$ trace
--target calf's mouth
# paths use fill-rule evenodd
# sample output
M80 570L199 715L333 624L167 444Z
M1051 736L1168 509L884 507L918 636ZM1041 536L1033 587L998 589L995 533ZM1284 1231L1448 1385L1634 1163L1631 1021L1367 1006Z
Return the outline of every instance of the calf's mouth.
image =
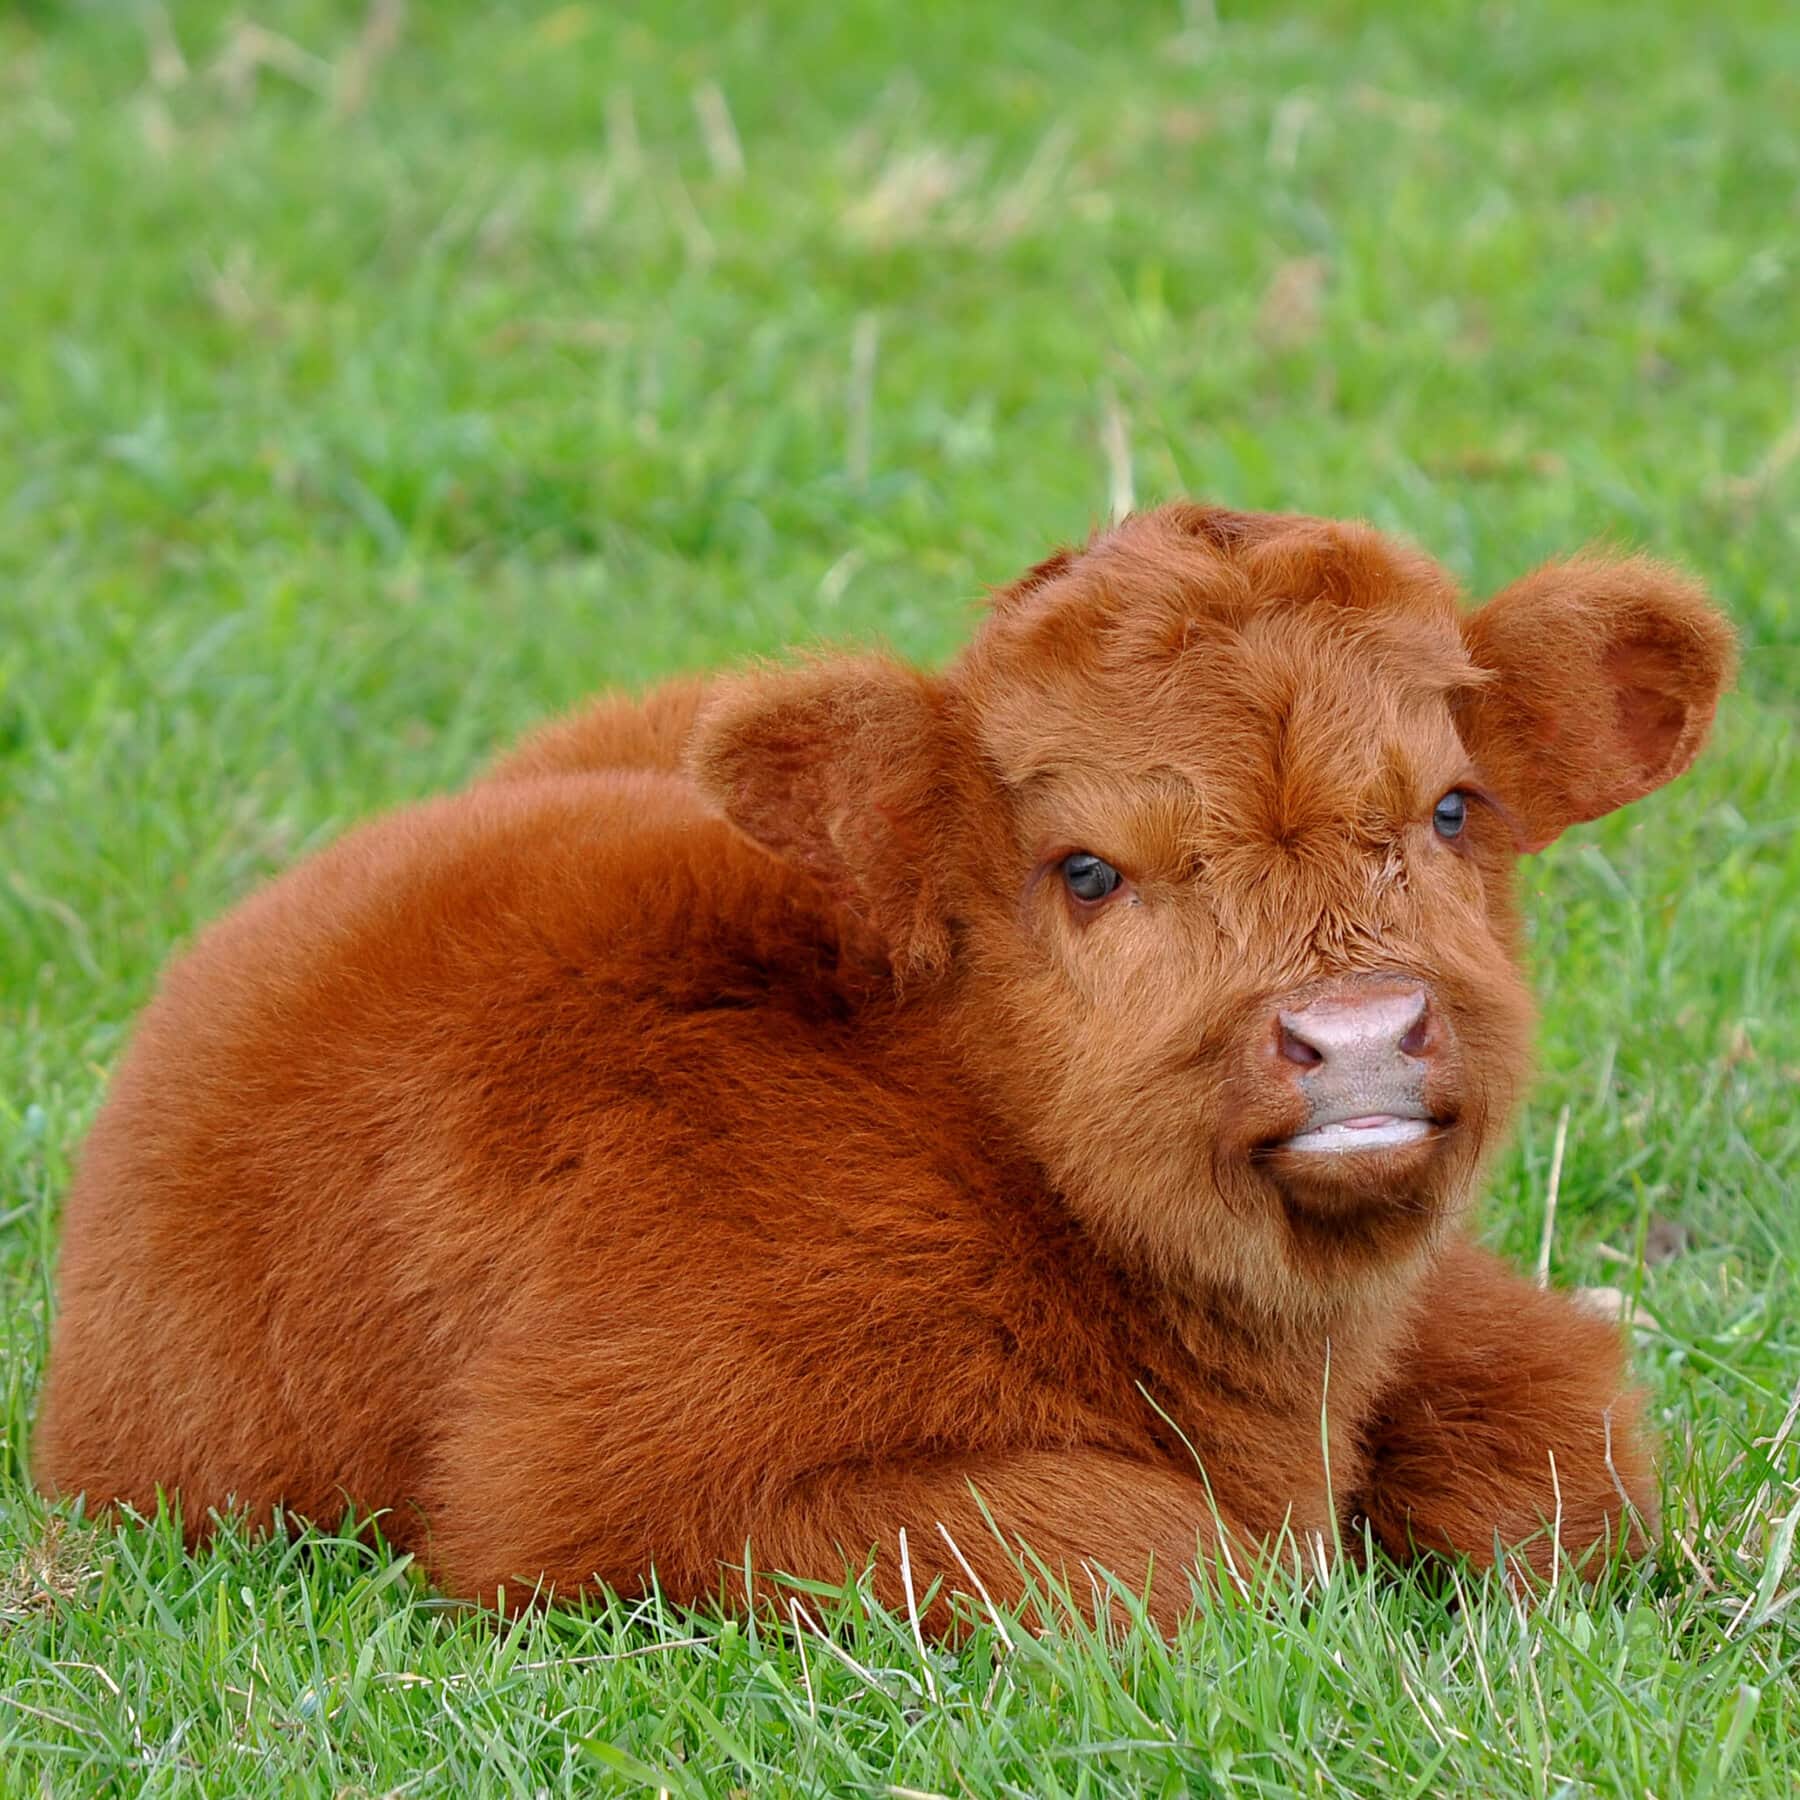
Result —
M1345 1155L1403 1148L1427 1142L1438 1134L1443 1124L1412 1099L1402 1099L1386 1109L1352 1113L1347 1111L1328 1112L1311 1120L1306 1128L1270 1146L1311 1155Z

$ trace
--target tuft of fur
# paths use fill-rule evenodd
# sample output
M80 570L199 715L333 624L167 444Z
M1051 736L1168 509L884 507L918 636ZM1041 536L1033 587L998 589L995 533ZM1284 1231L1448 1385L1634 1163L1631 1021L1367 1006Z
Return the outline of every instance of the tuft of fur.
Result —
M836 656L606 700L535 735L467 791L371 823L247 900L172 965L117 1071L70 1194L35 1471L48 1490L148 1508L170 1494L197 1536L215 1508L322 1519L369 1511L453 1593L569 1596L596 1582L692 1602L873 1565L876 1593L904 1604L900 1541L930 1629L953 1630L958 1595L1023 1595L1021 1541L1085 1593L1084 1565L1119 1574L1172 1626L1216 1553L1250 1556L1363 1519L1393 1555L1516 1552L1536 1568L1650 1523L1654 1476L1617 1334L1474 1249L1460 1221L1527 1074L1529 1022L1510 888L1514 852L1672 780L1697 753L1732 665L1730 633L1690 582L1640 558L1552 564L1471 612L1431 560L1362 526L1181 504L1134 517L1002 589L965 653L934 675L879 657ZM1273 1020L1335 984L1402 975L1431 995L1435 1138L1417 1155L1317 1159L1282 1154L1301 1114ZM1127 879L1104 906L1079 905L1057 872L1076 849L1106 857ZM1433 835L1432 805L1452 787L1478 795L1456 845Z

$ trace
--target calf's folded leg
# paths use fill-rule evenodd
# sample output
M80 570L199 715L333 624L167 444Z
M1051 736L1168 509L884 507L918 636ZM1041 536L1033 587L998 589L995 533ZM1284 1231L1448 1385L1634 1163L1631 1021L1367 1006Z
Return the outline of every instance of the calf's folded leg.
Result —
M977 1456L920 1468L847 1467L825 1470L751 1502L718 1498L702 1509L693 1487L658 1498L599 1474L591 1504L561 1515L575 1527L561 1534L542 1513L528 1524L523 1508L501 1507L529 1536L540 1519L552 1532L529 1543L487 1538L495 1513L483 1504L465 1512L447 1495L431 1559L451 1587L492 1597L498 1587L525 1600L547 1591L565 1596L599 1581L625 1594L645 1591L652 1565L663 1594L681 1604L742 1603L746 1554L755 1578L754 1602L785 1606L784 1576L836 1585L870 1567L875 1597L898 1612L909 1604L899 1548L904 1529L913 1596L927 1630L940 1637L957 1631L955 1595L1016 1609L1039 1580L1020 1543L1085 1607L1094 1589L1089 1570L1106 1570L1142 1597L1157 1627L1171 1633L1192 1603L1192 1573L1218 1535L1207 1491L1200 1479L1103 1452L1072 1450Z
M748 1531L753 1566L766 1575L835 1580L864 1567L873 1551L872 1589L882 1604L899 1611L907 1604L898 1544L903 1528L914 1595L922 1606L934 1582L939 1593L926 1607L926 1626L938 1634L953 1630L955 1595L1015 1608L1040 1581L1037 1563L1092 1617L1094 1599L1119 1616L1098 1573L1104 1570L1145 1601L1148 1615L1162 1632L1171 1634L1193 1603L1193 1572L1217 1540L1216 1520L1201 1480L1098 1451L1017 1453L915 1470L826 1472L787 1495Z
M1497 1548L1548 1577L1560 1552L1580 1567L1594 1567L1593 1551L1624 1534L1633 1550L1644 1550L1656 1516L1655 1484L1639 1396L1626 1385L1623 1341L1617 1325L1583 1312L1569 1296L1537 1288L1471 1244L1453 1245L1427 1286L1394 1382L1384 1393L1365 1436L1369 1467L1356 1504L1381 1546L1401 1561L1423 1553L1462 1554L1483 1565L1494 1562Z

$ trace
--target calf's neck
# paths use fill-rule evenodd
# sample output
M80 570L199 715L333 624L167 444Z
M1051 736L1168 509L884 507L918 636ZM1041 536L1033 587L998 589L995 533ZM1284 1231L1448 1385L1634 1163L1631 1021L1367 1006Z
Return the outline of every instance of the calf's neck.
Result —
M1508 1271L1468 1237L1466 1210L1526 1078L1530 1021L1511 892L1514 857L1673 779L1696 755L1731 667L1731 635L1691 581L1648 560L1582 557L1538 570L1472 610L1433 561L1364 527L1179 503L1129 519L999 591L966 652L939 674L847 654L606 700L532 737L468 790L370 823L246 900L171 966L119 1066L70 1193L35 1471L50 1490L150 1509L167 1493L195 1536L223 1508L336 1522L353 1505L462 1595L569 1595L592 1585L741 1604L868 1567L876 1594L903 1603L902 1556L931 1629L953 1629L959 1595L1026 1596L1022 1543L1081 1595L1095 1566L1138 1588L1171 1627L1211 1566L1315 1539L1549 1567L1650 1531L1654 1475L1616 1330Z

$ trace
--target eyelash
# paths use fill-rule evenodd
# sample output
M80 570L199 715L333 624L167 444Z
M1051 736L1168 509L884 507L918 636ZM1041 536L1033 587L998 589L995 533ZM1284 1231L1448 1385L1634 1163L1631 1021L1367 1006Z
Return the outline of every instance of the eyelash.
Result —
M1454 838L1438 839L1458 855L1468 856L1473 848L1471 826L1475 810L1479 809L1500 822L1514 838L1516 844L1523 846L1525 840L1516 815L1490 791L1475 780L1465 779L1456 783L1454 788L1446 791L1460 793L1469 805L1464 827Z
M1066 841L1043 853L1027 882L1021 898L1021 920L1027 917L1035 894L1042 883L1051 881L1076 923L1085 925L1118 903L1137 903L1136 888L1129 873L1107 859ZM1118 877L1117 885L1101 899L1086 902L1071 892L1063 873L1063 867L1070 857L1089 855L1111 867Z
M1122 872L1114 864L1089 851L1074 851L1063 857L1057 865L1065 890L1077 904L1087 908L1099 908L1129 886ZM1077 891L1076 883L1082 876L1098 874L1105 884L1103 892L1091 895ZM1083 865L1078 869L1072 867L1077 864Z

